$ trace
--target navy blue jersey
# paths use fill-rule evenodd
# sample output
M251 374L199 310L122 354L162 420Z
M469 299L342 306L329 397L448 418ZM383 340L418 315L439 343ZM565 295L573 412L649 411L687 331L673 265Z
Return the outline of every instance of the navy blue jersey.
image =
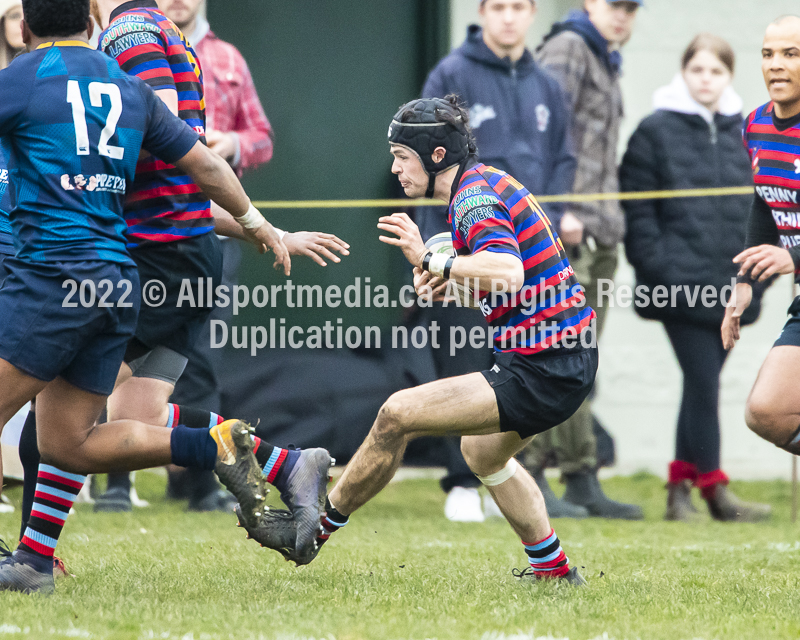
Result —
M10 194L14 207L10 215L18 259L37 262L97 260L132 264L126 245L123 209L126 191L132 183L137 161L142 148L173 164L187 154L200 137L170 111L144 82L123 72L116 62L81 41L46 43L34 51L20 57L0 73L0 136L7 136Z
M0 255L12 255L15 253L13 245L12 233L9 219L10 205L10 195L8 192L8 169L5 157L4 139L0 138Z

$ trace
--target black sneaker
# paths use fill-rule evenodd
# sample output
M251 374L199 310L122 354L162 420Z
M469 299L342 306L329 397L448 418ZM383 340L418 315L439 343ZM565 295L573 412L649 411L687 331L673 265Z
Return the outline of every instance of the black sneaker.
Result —
M129 490L121 487L113 487L102 494L95 499L94 512L112 512L116 513L125 512L131 512L133 508Z
M237 500L229 491L221 489L217 489L200 498L190 500L188 505L187 510L191 512L224 512L229 513L237 504Z
M321 531L321 519L325 513L325 505L327 494L327 484L329 480L329 469L335 462L327 450L320 448L301 450L300 456L287 479L285 488L281 493L281 498L292 514L297 530L294 548L299 558L315 557L318 552L317 538Z
M29 594L34 593L51 594L55 588L53 573L53 559L46 558L18 549L9 556L5 557L0 563L0 591L4 590L21 592Z

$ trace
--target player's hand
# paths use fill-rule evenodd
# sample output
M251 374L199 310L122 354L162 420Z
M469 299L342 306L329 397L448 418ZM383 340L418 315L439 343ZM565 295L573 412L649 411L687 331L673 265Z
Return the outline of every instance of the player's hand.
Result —
M206 141L209 148L227 161L231 161L234 157L236 153L237 146L234 134L221 132L214 130L206 130Z
M349 256L349 245L335 235L318 232L302 232L287 233L283 238L283 242L291 255L308 257L323 267L327 266L325 258L336 263L342 262L340 258L332 252L336 251L344 256Z
M415 291L419 297L430 298L434 301L444 301L447 288L448 281L423 270L419 267L414 267L413 271L414 277L414 285Z
M776 274L790 274L795 272L795 266L792 257L788 250L772 245L760 245L745 250L734 258L732 262L740 264L739 276L749 273L752 279L761 282Z
M395 213L390 216L381 217L377 226L380 230L397 235L397 238L384 236L379 237L380 241L400 248L409 262L415 267L421 267L423 259L427 252L425 245L421 237L418 226L404 213Z
M564 244L576 246L581 244L583 240L584 228L583 222L572 213L568 211L562 216L558 235Z
M727 306L721 330L722 336L722 340L724 348L729 351L735 346L736 341L740 339L740 320L742 315L750 305L752 300L752 286L745 283L739 283L736 286Z
M275 260L272 266L278 271L283 270L285 276L289 277L291 270L291 261L288 249L274 228L266 219L265 223L256 229L244 229L245 236L250 240L256 244L262 254L273 251L275 255Z

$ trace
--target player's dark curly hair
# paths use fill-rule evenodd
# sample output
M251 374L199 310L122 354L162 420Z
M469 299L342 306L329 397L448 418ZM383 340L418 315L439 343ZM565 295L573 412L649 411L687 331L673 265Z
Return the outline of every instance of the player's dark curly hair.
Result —
M478 151L477 144L471 127L469 123L469 112L457 94L449 94L444 99L451 107L447 109L437 108L435 112L436 120L440 122L447 122L458 129L465 128L468 140L468 150L470 155L477 155ZM412 120L416 115L413 109L408 109L399 114L399 122L406 122Z
M85 31L90 20L90 0L22 0L24 19L32 33L40 38L63 37L74 35Z

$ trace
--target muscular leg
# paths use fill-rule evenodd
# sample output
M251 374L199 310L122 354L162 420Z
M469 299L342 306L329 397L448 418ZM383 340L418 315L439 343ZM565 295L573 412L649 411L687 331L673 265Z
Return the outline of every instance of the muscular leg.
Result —
M134 470L164 465L171 462L170 430L132 420L122 420L94 426L106 402L106 397L83 391L58 377L40 393L37 400L38 443L43 461L69 472L82 474L107 472L114 470Z
M518 468L513 476L501 484L486 487L513 529L522 540L536 541L547 537L551 531L543 496L532 476L520 465L514 461ZM462 451L471 469L479 476L484 477L496 473L505 467L509 460L530 443L532 437L524 440L515 432L478 436L463 436L462 441Z
M29 401L44 387L47 383L27 375L3 359L0 359L0 380L2 384L3 392L0 396L0 435L6 423ZM2 480L2 457L0 454L0 495L3 487Z
M796 455L800 455L800 442L797 437L800 429L800 394L798 388L800 377L800 346L778 346L772 348L762 366L747 402L745 416L748 427L758 435L774 444L787 450Z
M124 419L135 419L147 424L160 425L166 424L169 414L167 403L174 386L166 381L151 378L133 377L129 366L123 362L115 389L107 403L108 422ZM107 492L98 497L95 506L96 511L121 511L130 510L133 506L131 499L132 475L126 471L117 470L108 474Z
M330 494L330 501L341 514L349 515L362 506L388 484L401 462L408 442L417 437L439 435L455 432L474 435L499 432L499 415L495 393L481 373L440 380L393 394L381 408L371 431L346 468L342 477Z
M158 425L166 425L169 415L168 403L175 386L171 383L153 378L130 377L117 387L108 399L108 418L110 422L124 418L138 420L147 424Z
M0 359L0 376L3 392L0 396L0 433L7 422L28 402L38 394L48 383L29 376L5 360Z

